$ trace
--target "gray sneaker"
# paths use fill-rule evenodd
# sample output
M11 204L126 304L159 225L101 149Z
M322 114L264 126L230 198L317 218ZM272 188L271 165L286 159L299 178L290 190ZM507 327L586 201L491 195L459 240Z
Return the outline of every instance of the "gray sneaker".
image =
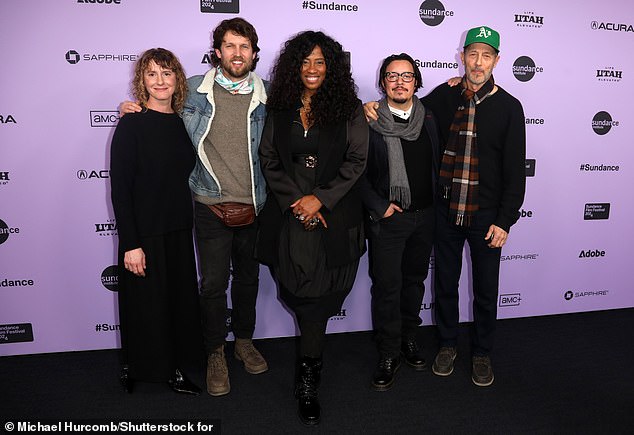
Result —
M491 361L489 356L473 356L472 359L472 380L475 385L483 387L491 385L494 380L494 376Z
M454 367L454 361L457 355L457 351L455 347L441 347L433 363L432 368L433 373L439 376L448 376L452 374Z
M206 380L208 394L215 396L220 396L228 394L230 390L230 385L229 381L227 364L224 352L224 346L221 346L208 356Z

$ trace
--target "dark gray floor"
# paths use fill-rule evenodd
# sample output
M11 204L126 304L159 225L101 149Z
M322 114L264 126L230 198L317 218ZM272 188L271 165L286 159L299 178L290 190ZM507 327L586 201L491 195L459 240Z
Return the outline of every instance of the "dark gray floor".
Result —
M470 433L634 433L634 341L634 309L616 310L498 321L497 350L493 358L496 380L490 388L478 388L471 383L466 324L463 329L455 372L448 378L435 377L430 371L416 372L403 365L392 391L378 393L370 390L369 383L377 359L370 333L335 334L328 337L320 395L323 415L321 424L315 428L306 428L298 421L292 392L295 348L295 339L273 339L259 341L258 346L269 362L270 372L256 376L247 374L236 360L229 358L231 394L217 399L206 394L196 397L177 395L163 384L138 384L131 395L123 393L118 382L118 353L114 350L7 357L0 358L1 424L20 419L114 419L118 420L155 419L220 419L223 434L339 433L343 434ZM433 327L423 327L420 334L428 357L432 360L436 345ZM190 371L195 382L204 385L204 368L202 364Z

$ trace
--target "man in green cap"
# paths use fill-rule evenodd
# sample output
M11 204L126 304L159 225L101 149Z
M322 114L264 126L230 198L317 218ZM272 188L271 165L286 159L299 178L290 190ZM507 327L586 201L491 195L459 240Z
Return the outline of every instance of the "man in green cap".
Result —
M440 341L440 349L431 368L438 376L448 376L452 373L457 351L458 326L459 322L458 287L461 272L462 256L465 240L469 244L472 268L473 308L473 330L471 335L472 379L477 386L487 386L493 383L494 377L490 357L493 347L496 319L501 249L507 239L510 228L519 218L525 191L525 119L521 103L494 82L492 73L499 60L500 34L489 27L483 26L468 30L460 57L465 69L460 86L439 85L421 101L436 114L441 134L441 142L445 147L441 164L436 208L435 273L434 281L436 318Z

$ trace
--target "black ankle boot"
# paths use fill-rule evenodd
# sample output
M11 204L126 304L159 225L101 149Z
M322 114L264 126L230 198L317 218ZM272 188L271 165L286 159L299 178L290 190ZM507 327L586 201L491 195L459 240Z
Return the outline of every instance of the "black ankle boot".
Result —
M172 378L167 381L172 390L178 393L188 394L193 395L200 395L201 389L187 378L182 372L181 370L177 368Z
M133 379L129 376L129 369L128 365L123 365L121 369L120 378L119 378L125 392L130 393L132 393L134 383Z
M301 421L307 425L315 425L319 423L321 411L318 396L318 389L320 381L320 374L322 366L322 359L309 357L304 356L299 363L299 368L298 377L295 390L295 395L298 401L298 414Z

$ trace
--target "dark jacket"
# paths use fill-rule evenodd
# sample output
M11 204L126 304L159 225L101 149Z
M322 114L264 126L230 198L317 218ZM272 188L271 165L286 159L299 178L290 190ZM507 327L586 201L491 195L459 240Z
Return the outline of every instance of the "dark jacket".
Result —
M329 227L324 232L324 240L328 267L337 267L351 262L363 255L365 248L363 238L354 246L350 246L349 230L363 226L363 212L359 182L365 167L368 145L368 128L360 102L349 121L319 127L319 132L316 173L316 185L312 192L323 204L321 212ZM258 260L265 264L276 265L278 261L278 247L283 215L291 212L290 205L304 195L294 181L290 129L296 114L293 109L269 112L259 149L260 161L268 189L267 200L259 216L259 231L256 249Z
M364 205L369 215L370 221L378 221L382 218L390 203L389 196L389 167L387 146L381 134L370 128L370 139L369 144L368 159L362 185L362 196ZM425 108L425 114L424 127L430 139L432 146L432 173L428 175L432 178L432 187L436 192L441 157L440 150L441 149L438 129L434 115L429 109Z

